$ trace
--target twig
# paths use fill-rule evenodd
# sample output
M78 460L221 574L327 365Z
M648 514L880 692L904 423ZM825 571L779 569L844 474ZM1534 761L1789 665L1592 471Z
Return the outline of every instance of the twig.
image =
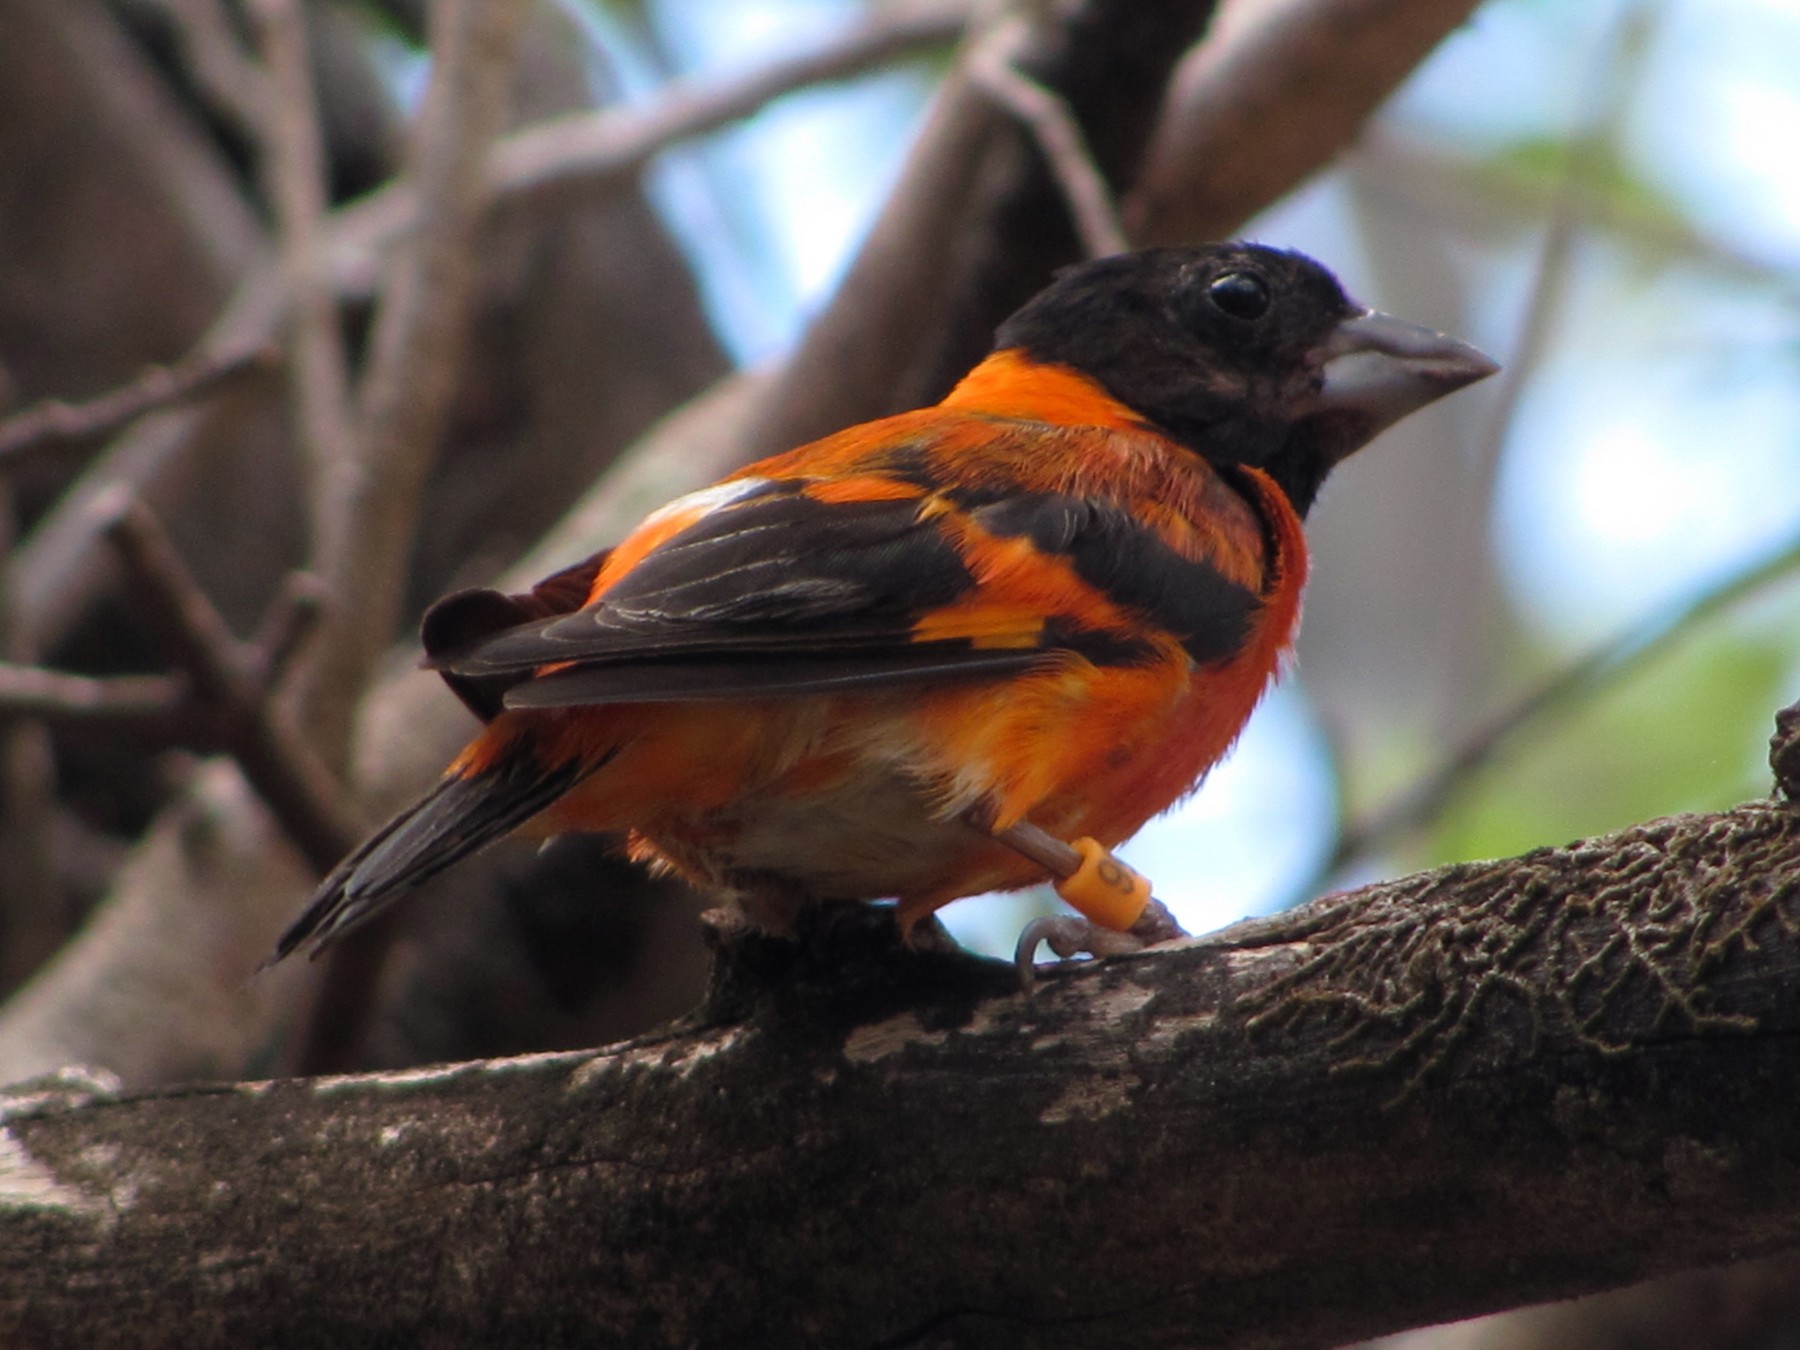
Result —
M204 343L172 365L150 367L132 381L86 402L73 403L56 399L40 401L0 422L0 472L13 467L34 454L59 442L107 435L150 411L209 392L243 373L270 363L276 350L268 343L222 351Z
M1020 72L1005 49L997 44L978 44L969 66L976 84L1022 123L1034 140L1066 201L1085 252L1091 259L1128 251L1130 244L1112 193L1089 150L1084 135L1067 102L1053 91Z
M814 48L775 58L757 69L725 77L670 82L649 105L570 114L537 123L498 140L486 169L487 190L496 198L508 198L573 181L616 176L637 170L662 149L754 114L775 99L804 88L858 76L887 62L953 41L966 27L970 6L967 0L930 0L926 3L880 7Z
M113 499L105 533L124 561L140 615L186 676L191 716L181 735L189 744L228 751L281 825L316 869L328 870L355 841L358 826L338 801L338 788L315 754L274 715L271 684L281 674L267 655L235 640L224 620L202 592L151 513L140 504Z
M9 662L0 662L0 722L26 717L55 722L120 722L130 725L149 725L164 729L173 724L187 687L181 678L157 675L101 677L77 675Z
M351 457L326 467L312 519L312 557L334 603L315 654L297 669L300 718L334 767L345 763L353 706L396 628L425 478L449 414L460 370L473 293L475 234L483 201L483 165L504 114L519 30L530 7L524 0L449 0L433 8L432 73L414 131L408 175L419 205L409 244L397 257L373 323L366 374L357 391Z
M1582 189L1583 183L1601 177L1617 157L1616 142L1640 73L1630 62L1631 54L1644 52L1648 9L1641 0L1620 13L1594 63L1586 88L1592 91L1564 157L1560 187L1551 202L1547 227L1541 242L1533 283L1514 346L1488 404L1484 441L1477 458L1484 466L1495 466L1522 393L1549 346L1562 298L1566 292L1574 244L1581 231L1592 221L1591 207L1597 206Z
M251 645L262 677L272 681L286 668L315 630L323 615L327 596L323 582L313 573L295 572L289 574L266 612Z
M1557 673L1467 736L1438 767L1407 788L1394 800L1345 830L1309 893L1353 861L1366 857L1433 823L1449 809L1457 795L1506 743L1552 716L1563 713L1649 663L1694 631L1701 623L1800 571L1800 539L1795 540L1693 599L1636 626Z
M341 322L329 269L323 220L328 209L327 168L308 53L306 20L297 0L255 0L250 6L269 73L267 84L271 102L261 128L262 178L278 219L282 270L287 288L292 339L290 347L290 391L296 426L310 473L315 509L322 509L327 479L352 456L348 372Z
M261 139L270 103L268 80L242 46L230 14L219 0L150 0L170 20L188 71L217 112L237 125L238 130L251 139Z

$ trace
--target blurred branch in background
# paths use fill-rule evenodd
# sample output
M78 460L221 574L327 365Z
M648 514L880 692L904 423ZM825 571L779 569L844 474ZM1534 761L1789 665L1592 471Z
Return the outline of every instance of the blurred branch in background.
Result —
M55 450L67 443L108 436L151 411L202 396L244 372L271 365L278 355L275 347L267 346L221 353L203 348L168 366L151 366L129 383L89 400L74 404L60 399L45 399L0 421L0 472L11 468L30 455Z
M314 239L322 164L308 136L294 134L281 178L305 182L287 189L283 225L287 251L300 439L311 471L311 565L330 599L315 641L292 676L297 720L325 764L341 775L349 763L354 708L399 623L423 502L423 487L450 419L473 327L478 265L475 254L486 157L506 118L519 40L531 6L529 0L442 0L430 10L431 70L412 129L406 173L414 205L404 247L391 259L372 320L364 366L352 394L345 386L341 335ZM293 1057L295 1067L316 1073L340 1066L355 1052L392 928L375 925L329 958ZM275 122L317 125L292 0L261 0L271 56L290 52L275 68L278 97L290 105Z
M289 402L293 429L307 467L309 515L317 539L320 521L329 514L337 478L350 473L355 454L349 367L341 315L328 267L325 218L329 203L329 172L310 57L305 13L299 0L252 0L248 10L256 28L266 76L261 78L262 105L256 128L263 193L274 208L279 249L278 263L288 309L287 333Z
M920 52L944 48L964 31L973 0L903 0L867 12L835 38L741 74L671 81L649 106L598 110L550 119L505 137L498 143L488 165L489 190L496 199L537 192L576 181L627 176L639 170L652 156L680 141L709 133L750 116L778 98L798 90L849 79ZM401 211L400 206L372 201L357 209L372 215Z
M993 42L980 45L971 55L970 72L976 83L1029 128L1041 155L1055 178L1080 237L1085 256L1093 258L1124 252L1130 248L1111 190L1086 145L1079 125L1066 102L1041 84L1022 74L1013 64L1014 54Z
M899 6L891 16L879 15L811 51L694 87L673 87L644 107L615 107L548 118L501 139L488 159L487 209L496 211L554 188L624 186L659 153L752 115L776 98L815 83L851 78L914 51L942 44L960 29L963 4ZM21 606L44 641L55 642L102 584L85 492L77 487L33 532L18 561ZM398 182L330 213L325 244L339 292L348 298L370 294L380 275L381 259L415 216L410 187ZM159 509L169 505L159 484L182 481L212 434L210 416L141 428L139 435L111 447L92 474L95 485L124 480ZM238 368L269 348L290 300L276 269L251 268L230 305L183 366Z
M322 618L323 592L315 577L296 582L277 594L257 644L239 643L185 566L155 517L140 504L120 502L106 527L107 538L123 560L134 604L151 634L185 676L184 705L177 708L176 733L191 749L229 753L309 864L323 872L355 842L358 827L334 779L312 745L277 716L273 696L288 663Z
M1522 397L1542 369L1570 289L1575 247L1585 231L1603 225L1605 205L1580 192L1580 184L1610 180L1626 113L1635 91L1651 26L1649 5L1622 7L1587 60L1592 70L1563 153L1559 190L1546 204L1546 219L1502 370L1477 407L1474 419L1441 417L1421 463L1384 459L1344 488L1352 500L1405 491L1412 511L1394 530L1404 536L1400 542L1359 558L1361 584L1397 582L1370 565L1381 562L1407 576L1404 608L1387 666L1376 677L1404 685L1404 700L1427 725L1432 744L1464 736L1472 721L1489 721L1501 651L1518 639L1497 580L1491 521L1495 482ZM1440 251L1395 238L1380 228L1397 217L1363 181L1362 164L1379 155L1363 154L1350 175L1353 197L1363 209L1362 232L1387 289L1405 296L1424 276L1437 295L1455 291L1454 269ZM1342 812L1361 782L1359 758L1369 753L1353 737L1333 736L1333 776L1337 786L1339 838L1316 872L1298 885L1289 903L1307 898L1330 878L1370 856L1359 829L1346 826ZM1329 652L1313 694L1328 725L1351 721L1341 709L1356 699L1343 697L1334 682L1355 674L1333 672ZM1466 299L1459 312L1436 316L1449 332L1470 330ZM1425 773L1409 799L1446 785L1440 774ZM1452 458L1441 443L1447 433L1465 441L1466 453ZM1428 643L1435 649L1431 661L1420 664L1415 653ZM1420 555L1434 559L1430 570L1416 566Z
M356 384L353 428L336 443L308 444L319 489L312 511L312 568L324 581L331 599L317 642L295 679L306 734L320 741L325 762L341 767L347 756L353 705L396 628L426 480L451 410L472 323L476 280L474 251L486 156L506 113L517 42L530 7L529 0L446 0L431 8L433 65L414 127L407 176L415 204L407 230L407 246L392 259L371 324L365 367ZM330 352L317 371L301 365L301 377L324 376L336 362L335 318L318 318L331 328ZM307 401L335 391L321 387L305 389ZM306 331L306 317L296 312L300 332ZM282 92L305 98L305 87Z
M187 73L203 88L213 111L231 118L238 133L250 139L263 139L271 134L270 120L277 113L270 73L247 52L241 42L234 15L223 0L148 0L169 19ZM270 10L263 5L258 19L266 25ZM276 74L274 78L292 78L290 71Z
M1361 137L1371 116L1432 51L1474 12L1477 0L1278 0L1271 4L1240 0L1222 6L1218 33L1188 54L1177 76L1140 185L1126 206L1126 228L1141 245L1227 238L1257 213L1304 183Z
M1800 574L1800 539L1796 539L1669 611L1652 616L1544 680L1494 716L1468 731L1444 759L1393 799L1363 818L1345 826L1323 867L1297 892L1296 901L1319 893L1333 878L1403 843L1411 835L1428 828L1459 804L1462 793L1522 735L1545 733L1559 719L1617 687L1677 645L1697 635L1710 620Z

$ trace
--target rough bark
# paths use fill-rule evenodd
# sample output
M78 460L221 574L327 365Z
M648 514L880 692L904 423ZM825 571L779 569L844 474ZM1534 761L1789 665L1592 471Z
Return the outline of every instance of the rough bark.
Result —
M1463 865L1322 900L1288 915L1056 978L1022 997L1004 968L958 955L896 950L886 923L849 911L799 944L749 940L732 947L700 1025L609 1049L360 1078L196 1088L123 1098L70 1082L16 1088L5 1127L0 1335L18 1345L703 1344L1316 1346L1800 1243L1800 1012L1789 994L1800 958L1800 811L1764 801L1718 815L1678 817L1508 861Z

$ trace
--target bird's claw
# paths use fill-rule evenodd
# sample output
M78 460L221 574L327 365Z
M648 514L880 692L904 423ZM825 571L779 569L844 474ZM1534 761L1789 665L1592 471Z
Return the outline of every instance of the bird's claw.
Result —
M1035 954L1040 943L1047 944L1057 957L1065 961L1084 955L1098 960L1133 953L1150 946L1187 935L1162 902L1152 899L1129 930L1108 929L1078 915L1043 916L1028 923L1020 934L1014 959L1023 991L1032 991L1036 977Z

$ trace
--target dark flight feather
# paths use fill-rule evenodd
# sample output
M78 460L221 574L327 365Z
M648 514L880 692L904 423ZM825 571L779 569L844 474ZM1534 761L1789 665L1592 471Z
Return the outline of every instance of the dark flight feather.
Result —
M1148 655L1141 645L1096 634L1051 614L1031 645L978 646L963 638L915 641L917 620L974 592L975 583L955 545L914 499L821 503L785 483L710 513L648 554L592 607L507 626L509 598L490 591L452 599L466 611L438 621L457 641L427 639L428 662L460 688L479 694L485 717L498 707L561 707L622 702L668 702L858 690L1015 673L1059 650L1123 662ZM1039 494L980 509L976 519L995 536L1028 535L1042 550L1067 555L1081 577L1114 600L1177 633L1197 662L1228 654L1246 633L1260 599L1203 562L1185 558L1116 504Z
M554 801L598 765L544 764L536 755L522 754L508 757L493 771L468 777L448 776L430 793L382 827L341 862L322 882L305 909L279 937L270 965L306 944L318 950L374 917L397 892L409 890L511 830Z

